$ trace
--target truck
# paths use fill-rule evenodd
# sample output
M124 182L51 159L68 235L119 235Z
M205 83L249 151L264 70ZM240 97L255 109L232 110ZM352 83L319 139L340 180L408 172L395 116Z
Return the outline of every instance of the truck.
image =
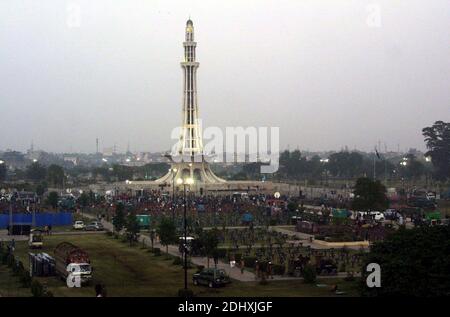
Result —
M58 276L62 279L66 280L70 273L73 278L73 282L76 283L77 279L80 281L80 286L84 284L90 284L92 277L92 269L89 257L87 252L76 246L68 242L62 242L57 245L54 251L55 265L55 271Z
M42 231L37 229L33 229L30 231L28 244L30 249L37 248L42 248L43 246L43 238Z

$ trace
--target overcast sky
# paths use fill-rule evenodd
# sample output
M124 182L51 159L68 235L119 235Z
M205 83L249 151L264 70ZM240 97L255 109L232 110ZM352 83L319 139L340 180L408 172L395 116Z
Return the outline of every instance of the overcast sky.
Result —
M26 150L34 139L35 148L60 152L95 152L95 138L100 140L100 150L117 144L118 151L125 151L129 140L131 151L151 151L168 150L173 143L169 133L181 121L182 75L180 65L183 55L184 26L189 15L194 23L197 46L199 107L204 126L279 126L281 148L317 150L338 150L346 145L351 149L372 150L379 141L389 149L424 148L421 129L437 120L450 121L450 4L449 0L411 1L372 1L230 0L224 1L78 0L0 0L0 150L9 149Z

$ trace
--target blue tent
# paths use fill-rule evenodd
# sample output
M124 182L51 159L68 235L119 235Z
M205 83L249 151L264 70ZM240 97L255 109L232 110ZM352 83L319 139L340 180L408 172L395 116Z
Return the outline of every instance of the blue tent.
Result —
M47 225L58 226L70 225L73 223L72 212L40 212L35 214L35 226L39 227L43 227ZM27 225L33 225L33 214L27 213L14 213L12 219L14 224ZM0 214L0 228L6 228L9 224L9 213Z
M242 221L248 223L253 221L253 215L249 213L245 213L242 218Z

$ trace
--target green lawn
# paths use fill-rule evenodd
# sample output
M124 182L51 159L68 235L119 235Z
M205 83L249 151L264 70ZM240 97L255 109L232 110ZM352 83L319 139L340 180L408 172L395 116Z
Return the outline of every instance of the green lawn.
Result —
M184 274L181 266L171 264L173 259L167 259L165 255L155 256L146 249L142 249L140 244L133 247L105 235L77 235L51 236L45 237L43 251L53 255L53 251L56 245L63 241L71 242L84 249L89 253L94 271L94 283L99 282L105 284L108 296L176 296L178 289L183 287ZM314 285L307 285L298 280L282 281L271 281L266 285L261 285L257 282L250 282L246 283L235 281L223 288L212 290L199 286L193 286L191 277L195 270L191 269L189 273L189 286L197 296L333 296L327 287L318 287ZM95 296L93 285L80 288L68 288L64 282L55 277L38 278L56 296ZM30 296L29 289L19 289L17 280L5 266L0 266L0 295L5 296ZM17 242L16 254L20 257L26 267L28 267L28 248L25 242ZM334 280L326 280L327 285L338 282L339 288L346 291L350 295L355 295L354 283Z
M22 288L20 283L18 277L12 275L11 269L4 265L0 265L0 297L16 297L31 296L30 289L26 288Z

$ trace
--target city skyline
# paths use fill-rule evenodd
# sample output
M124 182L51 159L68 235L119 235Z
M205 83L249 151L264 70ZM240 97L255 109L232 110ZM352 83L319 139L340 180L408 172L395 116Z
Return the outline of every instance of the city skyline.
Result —
M22 3L7 1L0 3L0 35L5 45L0 53L1 83L0 106L4 114L0 130L2 137L0 150L13 149L23 151L29 148L32 139L36 148L51 152L95 152L98 137L101 149L115 146L125 152L128 143L132 151L167 151L173 145L169 132L180 123L178 115L182 100L179 61L181 57L179 43L185 35L178 28L191 15L198 26L199 57L202 61L202 70L198 77L200 116L210 126L280 126L280 149L321 150L339 150L345 146L371 152L380 142L382 150L398 151L410 148L425 149L421 129L439 120L448 120L450 115L448 110L450 66L446 32L449 26L449 2L436 1L434 6L424 8L414 1L391 3L379 0L380 25L370 25L370 15L375 12L366 1L346 3L284 1L280 3L247 1L235 9L233 1L211 5L194 1L187 5L179 2L147 3L131 1L127 4L111 0L102 4L79 1L64 3L53 1L38 6L30 1ZM266 21L267 28L261 28L262 21Z

